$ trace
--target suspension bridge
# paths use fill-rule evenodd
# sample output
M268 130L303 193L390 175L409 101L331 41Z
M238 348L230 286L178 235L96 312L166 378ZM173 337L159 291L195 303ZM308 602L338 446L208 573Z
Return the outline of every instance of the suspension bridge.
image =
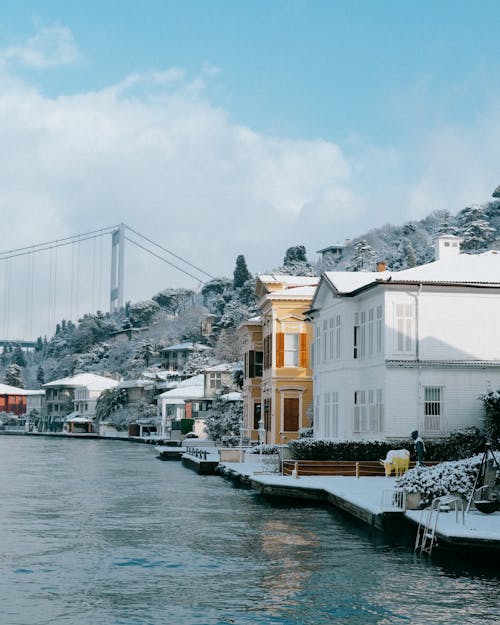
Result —
M84 313L108 310L112 313L119 311L126 301L126 267L125 250L126 242L142 256L154 257L162 266L167 265L174 272L195 281L198 287L214 277L205 270L127 225L121 224L32 245L0 252L0 291L2 295L0 302L0 346L17 345L28 348L34 346L35 337L53 334L57 322L63 319L75 321ZM153 273L151 263L145 268L141 262L135 262L132 266L137 282L144 282ZM162 284L157 283L156 291L165 288L166 277L162 275Z

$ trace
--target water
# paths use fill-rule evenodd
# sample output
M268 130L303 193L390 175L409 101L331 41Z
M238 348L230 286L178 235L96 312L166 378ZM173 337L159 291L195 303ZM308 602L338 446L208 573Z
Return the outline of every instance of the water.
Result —
M0 437L0 625L211 625L233 623L244 625L339 624L359 625L412 624L486 625L500 623L499 578L492 569L472 568L464 561L416 559L409 547L367 530L328 508L268 503L250 490L239 489L217 476L200 477L177 463L156 461L152 447L113 441L12 437Z

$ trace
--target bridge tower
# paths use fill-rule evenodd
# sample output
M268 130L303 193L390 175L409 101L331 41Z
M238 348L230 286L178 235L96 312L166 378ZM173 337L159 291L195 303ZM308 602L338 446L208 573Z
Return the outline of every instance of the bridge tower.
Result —
M118 312L124 305L124 264L125 226L122 222L112 233L112 246L111 269L110 307L110 313Z

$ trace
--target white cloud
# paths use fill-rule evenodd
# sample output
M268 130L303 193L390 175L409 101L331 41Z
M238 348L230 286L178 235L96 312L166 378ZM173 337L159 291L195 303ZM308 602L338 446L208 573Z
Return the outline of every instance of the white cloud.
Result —
M8 224L8 239L1 247L18 247L124 222L215 275L231 275L237 254L245 254L251 272L264 271L280 265L287 246L304 243L312 260L315 250L339 239L358 235L372 227L425 215L432 208L461 209L469 198L480 202L500 181L496 179L500 140L500 112L494 107L470 129L437 129L408 151L353 141L345 149L325 140L296 140L270 136L232 122L227 112L206 100L198 77L189 77L180 69L129 76L119 83L99 91L50 98L8 73L0 74L0 212L4 224ZM74 293L72 311L87 312L98 298L100 307L106 307L107 265L98 277L96 250L91 243L81 247L79 273L67 275L75 256L61 249L58 259L67 264L58 271L57 307L66 306L55 318L70 316L69 292ZM133 300L143 299L168 286L192 286L194 282L127 244L126 298ZM38 296L41 311L48 296L49 257L37 264ZM18 311L26 309L25 267L17 273ZM44 332L50 331L50 321L44 312L36 320ZM21 313L17 334L26 334ZM0 292L6 288L0 262ZM101 285L98 295L91 293L98 281ZM102 253L106 262L110 254L107 246ZM0 305L0 333L2 329L2 309ZM203 81L210 80L205 70Z
M78 59L80 53L71 31L68 27L56 24L49 26L41 26L35 35L21 43L9 46L0 51L0 60L6 65L19 65L37 69L41 69L72 64Z
M262 271L280 265L287 246L297 243L307 243L316 226L306 217L319 212L329 218L325 228L332 228L356 209L357 200L349 185L351 168L339 147L325 141L299 141L268 136L231 122L225 111L207 102L199 90L197 77L187 77L178 69L144 75L134 75L107 89L50 99L36 89L4 73L0 78L0 208L4 223L9 223L9 246L16 247L111 225L123 221L215 275L231 274L237 254L244 253L252 271ZM194 283L127 245L127 299L145 298L167 286ZM81 287L80 312L84 312L84 295Z

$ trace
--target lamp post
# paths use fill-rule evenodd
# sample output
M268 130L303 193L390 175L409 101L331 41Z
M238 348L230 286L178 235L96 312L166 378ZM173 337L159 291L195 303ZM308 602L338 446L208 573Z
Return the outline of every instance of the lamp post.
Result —
M284 463L284 441L288 440L287 439L287 436L282 432L280 432L280 438L281 442L280 449L280 463L281 475L283 475Z
M266 432L263 419L262 416L258 423L259 449L259 461L261 469L262 471L262 448L265 435Z
M243 440L244 424L244 420L242 416L239 421L239 443L240 459L239 457L240 465L243 461Z

